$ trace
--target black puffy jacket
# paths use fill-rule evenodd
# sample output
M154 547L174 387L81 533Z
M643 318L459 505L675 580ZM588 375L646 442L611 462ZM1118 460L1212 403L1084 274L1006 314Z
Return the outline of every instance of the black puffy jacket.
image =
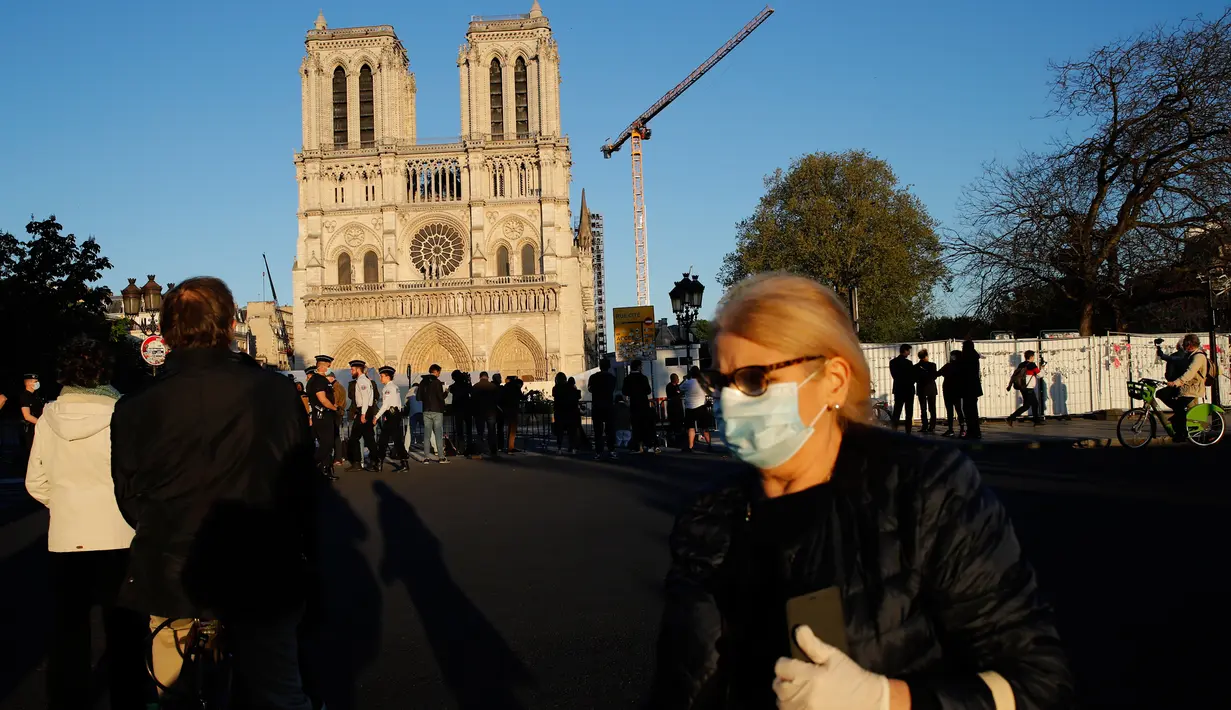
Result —
M958 450L855 424L846 431L830 485L832 511L792 549L785 550L780 566L797 588L816 589L835 584L841 589L850 656L864 668L909 683L914 709L989 710L995 708L991 691L978 674L993 671L1009 682L1019 710L1061 709L1073 705L1072 682L1048 606L1040 599L1033 570L1025 560L1004 508L980 482L975 465ZM651 705L656 708L748 708L733 701L733 687L750 678L770 686L774 669L740 667L731 639L748 636L737 626L747 615L729 605L735 580L731 571L748 569L731 548L755 501L764 496L755 470L740 480L706 494L679 516L669 541L673 560L666 582L666 604L658 646L658 660Z
M131 545L129 574L121 591L122 604L147 614L177 618L216 615L223 618L260 617L295 608L304 601L306 554L313 546L312 499L321 480L314 467L312 443L305 412L292 380L261 368L252 358L222 349L174 349L168 354L165 369L149 388L118 401L112 419L112 472L119 509L136 533Z

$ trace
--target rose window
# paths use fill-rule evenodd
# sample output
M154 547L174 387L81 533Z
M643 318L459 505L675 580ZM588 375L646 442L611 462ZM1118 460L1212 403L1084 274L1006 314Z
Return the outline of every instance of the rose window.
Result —
M455 271L462 264L464 248L461 237L454 229L442 223L434 223L426 226L417 232L411 240L410 255L415 268L426 278L443 278Z

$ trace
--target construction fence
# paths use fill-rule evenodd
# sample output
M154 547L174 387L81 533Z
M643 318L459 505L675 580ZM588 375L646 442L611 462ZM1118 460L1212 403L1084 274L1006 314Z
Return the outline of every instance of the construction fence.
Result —
M979 403L979 414L985 418L1006 417L1021 405L1021 397L1015 390L1005 391L1012 373L1023 360L1025 351L1033 349L1045 363L1039 377L1038 394L1046 416L1078 416L1111 409L1127 409L1133 406L1127 392L1127 383L1143 378L1164 380L1165 363L1158 359L1154 339L1162 338L1164 352L1171 353L1183 333L1147 334L1111 333L1105 336L985 340L975 341L975 349L980 355L983 395ZM871 370L873 398L884 400L891 408L894 403L889 363L898 353L900 345L864 344L863 350ZM922 349L928 349L930 360L940 367L948 361L950 352L961 349L961 340L944 340L912 343L912 359ZM1225 401L1231 388L1226 354L1231 344L1228 334L1218 334L1216 351L1221 395ZM943 418L945 405L942 392L938 397L938 412ZM1209 355L1209 342L1202 346ZM918 419L918 403L914 417Z

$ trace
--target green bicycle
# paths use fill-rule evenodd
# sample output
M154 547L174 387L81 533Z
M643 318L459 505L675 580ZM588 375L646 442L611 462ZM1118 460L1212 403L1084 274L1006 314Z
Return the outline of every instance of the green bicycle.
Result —
M1155 393L1167 383L1150 379L1127 383L1130 398L1142 401L1142 406L1130 409L1121 416L1117 425L1117 437L1123 446L1134 449L1146 446L1156 435L1156 422L1161 424L1167 434L1174 436L1175 432L1168 417L1164 416L1158 405ZM1210 446L1220 441L1225 431L1224 410L1218 406L1206 403L1196 405L1189 409L1185 418L1187 440L1199 446Z

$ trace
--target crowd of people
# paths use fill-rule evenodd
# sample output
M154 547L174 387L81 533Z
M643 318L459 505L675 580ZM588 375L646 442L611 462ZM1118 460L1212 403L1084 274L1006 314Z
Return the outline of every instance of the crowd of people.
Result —
M918 397L920 408L920 431L934 434L937 424L937 379L943 379L943 392L947 418L947 427L942 436L969 439L982 439L978 401L983 395L980 361L982 357L975 348L973 340L964 341L961 349L950 351L948 361L940 368L930 360L930 353L925 349L919 350L917 363L911 360L912 346L907 344L900 345L899 355L890 361L893 395L892 426L895 430L903 427L908 434L912 431L915 398Z
M1068 707L1073 686L1053 621L1004 511L969 459L956 449L868 425L869 370L849 319L833 292L804 277L776 274L743 281L725 300L716 318L717 367L673 383L668 418L681 422L690 449L705 429L710 396L728 452L747 466L735 477L715 481L675 521L650 706L876 710L913 708ZM164 297L160 323L170 349L163 373L144 390L122 396L110 387L107 351L92 340L74 341L65 351L57 372L64 391L36 421L26 488L51 511L48 539L55 604L47 688L50 708L88 708L91 609L103 606L112 708L137 708L177 692L187 649L201 636L200 620L219 620L226 630L238 707L303 710L317 706L304 690L299 659L299 625L311 601L317 541L330 533L315 513L339 453L341 411L351 411L349 456L354 467L389 461L405 466L400 417L410 410L388 368L381 368L379 398L364 361L352 361L352 387L340 387L323 355L303 388L230 349L236 304L222 281L201 276L181 282ZM637 362L618 389L608 362L589 378L596 456L610 452L623 431L636 451L657 449L651 389ZM454 431L473 432L495 452L501 411L512 451L521 383L454 373L448 392L468 418ZM446 388L436 365L414 386L427 438L443 455ZM577 384L561 377L554 382L558 444L580 442ZM972 348L954 363L970 367Z

